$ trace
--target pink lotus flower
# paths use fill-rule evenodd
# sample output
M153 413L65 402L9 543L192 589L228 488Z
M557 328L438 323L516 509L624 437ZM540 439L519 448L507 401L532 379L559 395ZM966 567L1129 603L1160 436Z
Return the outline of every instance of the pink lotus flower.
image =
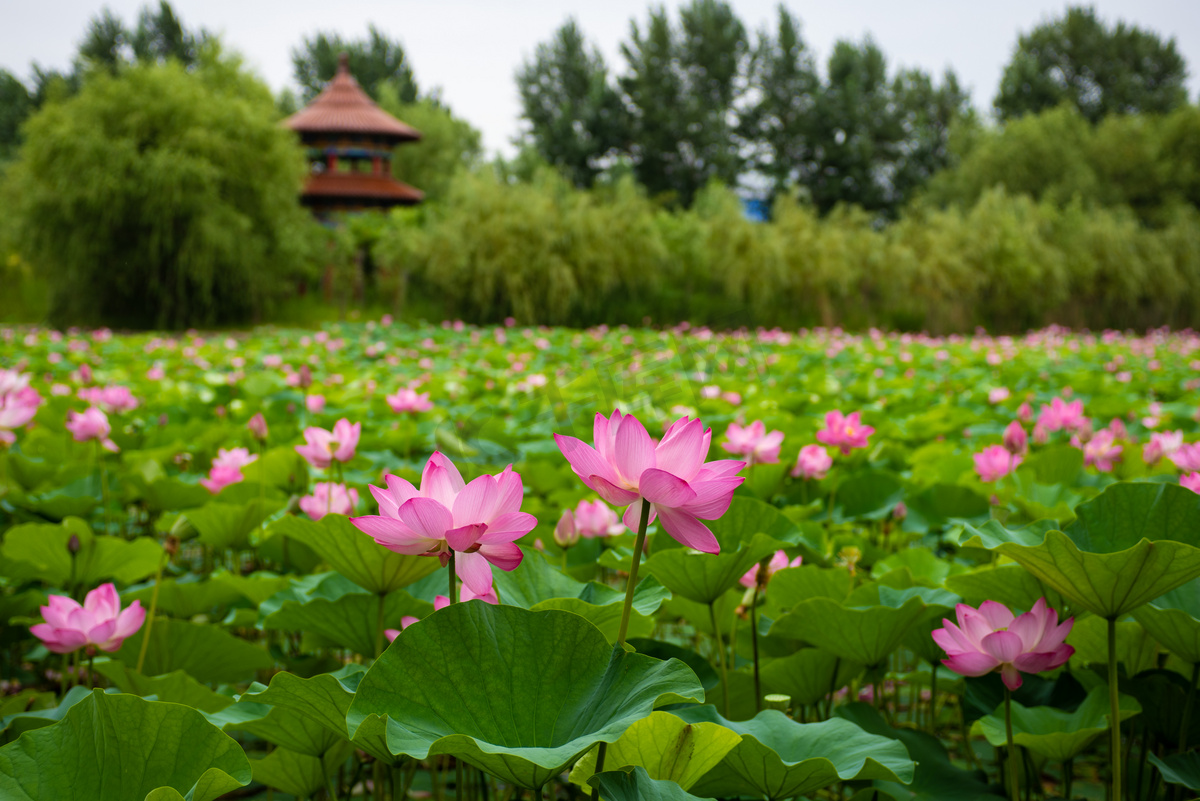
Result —
M933 639L949 656L942 663L959 675L975 677L999 670L1004 684L1011 690L1017 690L1023 683L1021 673L1037 673L1056 668L1066 663L1074 652L1074 648L1063 643L1073 624L1073 617L1059 624L1056 611L1047 607L1044 598L1039 600L1030 611L1017 617L1005 606L993 601L986 601L976 610L964 604L956 605L957 626L945 619L943 627L932 632Z
M798 556L789 561L785 551L779 550L772 557L765 567L766 572L762 582L764 586L775 573L782 569L790 567L799 567L802 563L802 557ZM740 584L749 589L753 589L762 566L760 564L752 567L738 580Z
M1000 387L989 390L988 395L988 403L994 405L1001 403L1010 397L1010 390L1006 387Z
M1049 405L1043 405L1037 421L1038 425L1048 432L1052 432L1060 430L1078 431L1086 425L1087 420L1083 415L1083 404L1081 400L1075 400L1068 403L1061 398L1055 397Z
M424 468L419 491L406 480L389 474L385 476L386 491L370 485L370 490L379 505L380 515L351 518L351 523L385 547L402 554L436 556L446 565L452 550L456 553L455 567L464 584L477 593L484 593L492 584L491 564L510 572L520 564L523 554L514 541L530 532L538 522L533 516L519 511L523 494L521 477L508 466L499 476L481 475L467 485L452 461L435 451Z
M684 545L707 553L719 553L720 546L714 535L700 520L718 519L728 508L734 491L745 479L734 475L746 465L742 461L724 460L705 463L711 440L711 429L704 429L699 420L679 419L666 430L657 446L639 420L615 410L609 419L597 413L594 424L594 448L576 438L555 434L555 441L578 477L605 500L616 506L628 505L624 517L625 526L636 528L639 522L643 502L651 503L650 520L659 517L665 531Z
M1182 444L1172 452L1167 455L1170 460L1176 467L1182 471L1196 471L1200 470L1200 442L1195 443L1186 443Z
M258 411L247 423L247 428L255 438L261 442L265 442L267 440L269 433L268 425L262 413Z
M133 396L129 388L124 386L110 386L106 387L92 387L78 389L77 396L81 399L101 408L108 413L118 413L135 409L140 405L138 399Z
M1110 429L1102 429L1094 434L1085 444L1078 435L1072 437L1071 444L1083 450L1085 466L1093 466L1101 472L1110 472L1123 449L1122 445L1114 445L1115 437Z
M746 457L749 465L778 463L781 444L784 438L783 432L775 430L767 433L764 421L759 420L746 427L731 422L726 431L726 441L722 443L722 448L729 453Z
M1156 432L1151 434L1150 441L1143 447L1143 459L1149 465L1155 464L1164 457L1168 457L1180 449L1183 445L1183 433L1180 429L1172 432Z
M242 471L243 467L257 460L258 456L250 454L247 448L238 448L230 449L219 449L217 457L213 459L208 477L198 482L213 494L219 493L227 485L241 482L244 478Z
M1028 437L1024 429L1019 421L1013 420L1005 429L1003 436L1003 447L1013 454L1024 454L1028 449Z
M111 427L104 412L97 407L90 407L81 413L68 411L66 427L72 434L75 441L84 442L94 440L99 441L104 448L112 452L116 452L120 449L108 436L111 431Z
M801 448L795 465L791 471L793 477L802 478L806 480L823 480L833 465L833 461L824 447L814 444L810 444Z
M305 395L305 406L308 412L314 414L318 414L324 410L327 401L323 395L315 394Z
M62 654L69 653L85 646L111 652L118 650L126 638L137 632L144 622L146 614L138 600L122 611L120 607L120 599L112 583L106 583L88 593L83 606L69 597L50 594L47 605L40 608L46 622L32 626L30 632L44 642L49 651Z
M1019 419L1025 422L1029 422L1033 420L1033 412L1032 408L1028 402L1023 402L1018 408L1018 412L1017 412Z
M1180 478L1180 485L1197 493L1200 494L1200 472L1193 472Z
M976 471L981 481L990 483L998 480L1016 469L1023 459L1020 455L1012 453L1001 445L990 445L981 452L973 455Z
M576 527L583 538L593 538L613 536L623 533L626 528L617 515L607 504L600 500L589 501L581 500L574 511L573 515Z
M332 432L318 427L307 427L303 433L307 444L295 446L296 452L303 456L314 468L327 469L334 460L344 463L353 458L361 431L361 423L350 424L347 419L341 418L334 426Z
M401 388L394 394L386 396L386 401L394 413L419 413L431 410L433 405L429 398L430 392L418 393L414 390L409 388Z
M319 520L329 513L344 515L350 515L358 504L359 496L357 490L353 488L347 489L344 484L329 482L319 482L314 484L312 494L300 498L298 503L301 510L314 520Z
M494 589L490 587L486 593L475 593L468 587L464 585L460 592L460 601L465 602L472 600L480 600L491 605L498 605L499 601ZM447 596L437 595L434 602L434 610L438 611L450 605L450 601ZM421 620L414 616L403 616L401 620L401 630ZM384 629L389 642L394 640L401 631L394 629Z
M869 426L862 425L860 421L860 412L854 412L844 417L840 411L832 410L825 415L825 428L817 432L816 439L823 444L839 447L843 454L848 454L854 449L868 447L868 437L876 430Z
M16 438L12 431L26 425L32 420L43 400L37 391L28 386L30 378L28 374L21 374L14 370L0 370L0 445L11 445Z

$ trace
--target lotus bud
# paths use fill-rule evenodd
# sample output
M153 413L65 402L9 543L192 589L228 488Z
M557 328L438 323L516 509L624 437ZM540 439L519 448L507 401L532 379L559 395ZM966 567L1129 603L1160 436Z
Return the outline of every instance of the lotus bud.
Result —
M553 534L553 538L556 544L565 549L573 546L579 542L581 536L572 513L568 508L563 514L556 525Z

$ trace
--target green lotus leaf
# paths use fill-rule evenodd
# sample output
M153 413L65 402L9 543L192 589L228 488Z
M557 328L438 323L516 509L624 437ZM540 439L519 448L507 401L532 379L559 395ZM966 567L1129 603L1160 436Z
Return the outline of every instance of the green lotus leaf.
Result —
M365 725L384 717L389 751L421 759L433 754L450 754L500 778L526 788L539 788L598 742L614 742L635 721L649 714L657 704L703 700L703 690L693 672L677 659L663 662L642 655L613 649L600 631L577 615L556 610L539 612L472 601L446 607L403 631L363 676L348 714L349 729L354 735Z
M261 618L261 627L268 630L294 631L317 635L329 642L367 656L376 654L376 646L380 597L363 591L337 574L332 575L348 584L355 590L335 598L318 597L302 602L286 599L277 610ZM432 604L414 599L406 591L398 590L383 596L383 621L386 628L400 629L403 616L421 617L433 611Z
M799 603L792 611L773 622L769 635L800 639L842 658L871 667L881 665L904 639L910 629L927 614L928 607L921 597L912 597L898 607L880 605L861 608L845 607L829 598L815 598Z
M883 576L893 571L907 569L915 582L928 587L941 587L950 575L965 572L966 567L938 557L929 548L911 547L903 549L872 565L872 576Z
M239 744L204 719L199 712L178 704L148 701L131 695L96 692L71 708L59 723L27 734L0 749L0 796L9 801L74 801L121 801L145 798L158 788L169 788L193 801L210 801L251 782L251 767ZM158 793L157 798L172 798L169 793Z
M7 715L0 721L0 731L4 736L2 741L7 742L17 739L23 732L48 726L62 719L71 707L90 697L90 691L80 686L71 688L56 706L32 710L22 709Z
M346 717L359 682L367 670L360 665L351 664L335 673L327 673L307 678L284 672L274 675L268 688L244 693L239 701L268 705L276 708L290 710L322 725L327 731L346 740L349 736ZM368 737L365 726L359 730L360 737L355 737L355 744L375 757L390 762L394 760L387 748L383 732L374 738Z
M1065 603L1061 595L1036 578L1020 565L1008 564L993 567L989 566L972 572L948 576L945 580L945 587L963 598L963 602L977 608L983 601L994 600L1013 609L1030 610L1039 598L1045 598L1048 605L1062 613L1065 609Z
M853 587L853 578L843 571L827 569L814 565L804 565L780 570L772 576L768 585L767 597L773 608L787 611L803 601L819 597L830 598L840 603L848 597Z
M279 790L299 798L306 798L321 789L331 785L331 777L336 776L337 769L352 751L352 746L347 742L336 745L321 757L301 753L281 747L275 749L264 757L250 760L254 781Z
M1143 627L1134 622L1117 621L1116 626L1116 652L1118 662L1125 666L1126 675L1133 676L1157 666L1158 647L1156 642ZM1066 640L1076 650L1071 659L1072 668L1088 664L1106 665L1108 656L1107 621L1094 616L1088 616L1076 620Z
M1131 681L1123 682L1123 688L1141 703L1142 711L1138 723L1170 750L1177 749L1184 722L1184 712L1187 707L1187 698L1192 691L1188 678L1173 670L1157 669L1142 672ZM1186 738L1190 745L1200 744L1200 717L1193 713L1189 716Z
M788 656L768 661L761 669L761 679L764 694L776 693L791 696L793 707L812 706L862 673L864 664L843 659L828 651L816 648L804 648Z
M1200 580L1193 580L1162 596L1149 604L1134 610L1133 616L1150 635L1166 649L1181 659L1192 664L1200 663Z
M1011 710L1014 743L1043 758L1059 762L1071 759L1083 752L1092 742L1110 728L1110 711L1107 685L1092 688L1083 702L1073 713L1047 706L1027 707L1014 701ZM972 725L971 732L976 735L982 734L993 747L1001 747L1007 743L1004 716L1001 712L980 718ZM1132 697L1120 694L1119 708L1121 722L1141 712L1140 704Z
M615 770L593 775L589 780L589 786L599 788L601 797L606 801L699 801L698 797L688 793L677 784L670 781L652 779L642 767L635 767L630 771Z
M116 537L96 536L82 519L68 517L60 525L38 524L21 524L8 530L0 547L0 563L3 575L20 580L37 580L54 587L82 586L89 588L112 578L123 584L131 584L155 573L161 559L162 547L151 538L141 538L129 541ZM73 560L68 545L73 537L77 537L80 547Z
M215 625L194 623L166 618L158 618L154 623L143 669L145 675L156 676L181 669L201 683L236 682L252 678L256 671L270 668L274 661L265 649L237 637ZM145 627L126 640L112 658L131 666L137 664Z
M143 500L151 511L158 512L192 509L202 506L212 498L212 494L203 486L182 481L177 478L162 477L144 484L141 492Z
M741 737L731 730L710 722L690 724L668 712L656 711L629 727L622 736L606 748L605 769L644 768L651 779L672 781L686 791L706 773L720 763L723 757L740 742ZM570 775L570 781L581 786L585 786L594 774L596 762L596 751L591 751L577 762Z
M550 564L539 551L526 549L524 559L514 571L494 571L494 583L502 603L527 608L534 608L539 604L552 599L577 599L593 606L623 605L625 592L594 581L584 583L575 580ZM652 577L644 577L634 590L633 609L641 615L651 615L658 610L663 601L670 599L672 593Z
M986 519L990 510L990 505L987 497L967 487L954 484L939 483L931 486L906 500L908 514L904 521L904 530L927 530L931 528L944 526L952 520Z
M853 519L879 520L890 514L892 509L905 497L902 482L894 474L878 471L868 471L852 475L837 487L836 504L833 517L835 521L842 522Z
M663 661L673 658L683 662L689 666L700 680L706 692L718 686L719 678L716 671L706 657L702 656L694 651L667 642L642 638L628 638L627 643L637 652Z
M281 508L282 504L268 500L264 502L256 499L240 504L212 501L199 508L187 510L184 515L199 533L199 541L218 550L243 550L250 546L249 538L251 533L258 529L266 518Z
M585 602L576 598L559 598L543 601L531 607L534 611L551 610L561 610L581 616L601 631L609 642L615 644L619 631L622 608L621 604L615 603L599 606ZM640 638L647 637L653 632L656 623L653 619L636 611L632 611L628 623L627 636Z
M94 669L122 691L144 697L154 696L155 700L181 704L192 707L204 713L214 713L233 704L234 699L217 693L200 683L181 669L160 676L148 677L117 660L95 662Z
M289 707L273 706L243 698L237 703L217 713L206 716L210 722L220 726L227 733L235 731L245 731L287 750L313 757L321 757L336 745L349 741L344 729L339 732L330 730L322 721Z
M1200 792L1200 752L1192 750L1182 754L1173 754L1161 758L1153 754L1148 754L1149 760L1158 768L1166 784L1181 785L1194 792Z
M812 724L798 724L776 710L763 711L750 721L734 722L722 718L711 705L682 709L675 714L690 723L710 722L724 726L742 736L741 741L725 755L720 764L699 779L690 789L694 794L706 797L750 796L772 800L795 797L846 780L885 780L906 783L912 780L914 765L902 744L864 731L849 721L834 719Z
M971 536L965 544L992 549L1008 556L1075 605L1109 619L1123 615L1200 575L1200 495L1175 484L1151 483L1117 483L1076 509L1077 519L1063 531L1051 530L1039 541L1034 527L1013 533L992 522L979 529L968 529Z
M285 516L271 525L271 531L293 538L313 549L336 571L371 593L383 594L405 587L438 569L439 560L429 557L397 554L377 544L372 538L355 528L345 516L330 513L317 522L290 515Z

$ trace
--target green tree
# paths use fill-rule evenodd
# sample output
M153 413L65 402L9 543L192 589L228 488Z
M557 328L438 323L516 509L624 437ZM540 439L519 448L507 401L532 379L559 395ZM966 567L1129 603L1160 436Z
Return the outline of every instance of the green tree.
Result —
M608 79L607 67L599 51L587 42L574 19L569 19L554 34L551 40L538 45L532 59L526 61L517 71L516 80L522 103L522 117L528 126L522 137L548 163L560 169L573 184L580 187L590 187L602 170L604 160L627 141L628 120L620 98Z
M27 87L11 73L0 69L0 164L12 157L20 141L20 127L33 108L33 100Z
M84 38L80 43L75 63L77 67L105 69L113 73L128 61L126 50L129 44L129 34L122 20L106 7L90 20Z
M1098 18L1093 7L1072 7L1062 17L1043 24L1020 36L1012 57L1003 74L994 105L1001 119L1006 120L1052 108L1064 102L1072 103L1093 124L1109 114L1150 112L1165 113L1186 102L1186 62L1176 49L1174 38L1164 41L1157 34L1120 22L1111 28Z
M60 324L177 327L243 322L251 318L280 289L281 277L296 261L292 234L306 219L296 201L305 166L292 134L277 125L270 90L209 45L192 72L177 62L130 66L114 76L94 73L76 96L45 106L27 122L28 136L6 177L17 203L12 212L21 253L54 286L52 320Z
M389 81L395 86L401 100L406 103L415 101L420 94L403 46L399 41L390 39L372 23L366 39L346 40L336 33L319 32L313 36L304 39L301 45L292 51L293 73L302 90L304 102L310 102L336 74L339 54L347 52L350 72L372 99L378 100L383 85Z
M644 30L632 21L630 38L621 48L629 69L619 82L633 116L630 153L638 180L654 195L689 205L697 192L713 178L733 184L741 173L743 160L736 137L737 107L744 92L744 75L749 56L749 43L745 28L727 3L716 0L695 0L679 9L680 25L673 27L663 7L652 9Z
M203 29L196 32L187 31L167 0L160 0L157 12L147 5L140 11L137 28L130 37L130 43L136 59L140 63L162 63L169 59L174 59L186 66L192 66L197 62L201 47L213 37Z
M483 154L481 133L466 121L454 116L451 111L436 98L424 98L411 102L401 101L396 86L387 82L380 91L380 107L420 131L422 136L419 141L400 145L393 150L392 172L395 177L423 191L428 201L444 198L458 170L473 168L479 164Z

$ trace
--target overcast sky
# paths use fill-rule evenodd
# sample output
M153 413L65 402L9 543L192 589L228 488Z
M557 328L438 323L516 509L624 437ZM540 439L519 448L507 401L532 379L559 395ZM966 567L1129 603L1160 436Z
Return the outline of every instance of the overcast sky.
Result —
M364 37L370 21L404 44L422 90L438 86L453 111L482 130L487 151L513 152L511 141L519 129L519 102L513 77L516 68L572 14L606 57L611 70L622 70L618 44L627 37L631 18L646 19L647 0L421 0L172 0L173 6L188 27L201 26L220 33L276 91L292 84L290 52L305 36L319 30L335 30L348 37ZM872 36L888 57L890 66L918 66L937 75L950 66L971 90L976 107L987 110L1019 33L1063 12L1069 3L1046 0L844 0L789 0L785 4L802 20L804 38L822 63L838 39ZM144 0L0 0L4 12L0 29L0 66L27 80L32 60L48 67L66 69L90 17L106 5L131 24ZM1173 38L1190 66L1189 93L1194 102L1200 88L1200 0L1096 0L1095 6L1106 21L1121 19ZM773 21L778 0L732 0L746 27L756 30Z

